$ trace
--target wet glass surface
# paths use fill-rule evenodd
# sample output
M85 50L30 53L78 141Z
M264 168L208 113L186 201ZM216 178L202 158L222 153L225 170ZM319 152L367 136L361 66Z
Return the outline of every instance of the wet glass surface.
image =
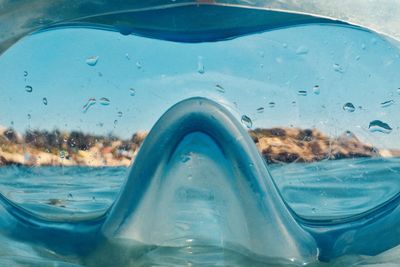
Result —
M181 100L195 96L207 97L226 107L248 132L265 162L284 200L299 217L309 221L337 220L360 216L397 198L400 191L398 159L400 152L399 121L400 81L397 74L400 70L400 54L398 46L373 33L350 27L327 25L309 25L282 29L215 43L183 44L134 36L123 36L115 32L96 29L66 28L42 32L24 38L0 57L0 115L0 190L3 195L33 212L51 219L96 217L106 211L115 199L147 133L166 110ZM208 260L226 261L228 257L234 259L232 265L241 265L245 262L257 265L258 259L250 252L235 248L225 252L199 242L197 250L201 264L209 264ZM6 263L8 258L18 254L24 263L25 250L41 251L34 260L56 259L61 257L27 245L14 244L0 249ZM165 260L171 252L170 248L161 248L144 259L144 266ZM100 256L89 259L58 259L72 263L94 265L102 260ZM170 264L184 264L197 259L181 257L182 249L172 251L177 258ZM395 264L399 261L389 252L375 259ZM180 158L182 164L189 162L200 152L189 152ZM358 267L360 256L354 256L343 261ZM209 196L188 190L185 194L202 198ZM150 250L139 246L138 253ZM375 261L364 257L361 262Z

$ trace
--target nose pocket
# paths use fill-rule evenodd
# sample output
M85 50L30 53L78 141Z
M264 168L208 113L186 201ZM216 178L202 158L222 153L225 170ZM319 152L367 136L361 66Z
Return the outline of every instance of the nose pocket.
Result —
M198 244L223 248L233 248L254 253L262 257L292 259L303 263L314 260L317 256L317 250L314 239L299 226L282 200L257 149L248 134L238 122L225 108L213 101L203 98L191 98L178 103L170 109L160 118L147 137L132 167L128 178L118 199L110 211L102 230L105 236L110 239L134 240L143 244L166 247L186 247L190 241Z

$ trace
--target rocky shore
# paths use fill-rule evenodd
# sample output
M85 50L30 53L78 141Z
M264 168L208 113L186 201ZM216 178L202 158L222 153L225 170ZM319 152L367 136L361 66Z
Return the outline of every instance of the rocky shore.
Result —
M0 133L0 166L9 165L48 166L129 166L146 136L146 132L135 133L129 140L122 140L112 136L96 136L77 132L65 133L57 131L38 131L28 132L23 135L15 132L11 129L3 129ZM269 163L311 162L329 159L329 160L356 157L395 156L400 156L399 151L379 151L372 146L361 142L352 132L346 132L336 138L332 138L315 129L283 128L272 128L268 129L256 129L249 132L249 133L263 157Z

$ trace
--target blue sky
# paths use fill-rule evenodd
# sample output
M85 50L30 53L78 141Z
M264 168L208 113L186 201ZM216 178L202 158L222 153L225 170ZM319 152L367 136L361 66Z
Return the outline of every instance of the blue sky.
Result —
M39 33L26 37L0 56L0 125L10 126L12 121L17 130L22 131L27 128L77 130L101 134L111 132L122 137L127 137L139 130L149 130L166 109L180 100L193 96L204 96L214 99L227 106L239 118L245 114L253 120L254 127L288 127L317 128L328 134L338 135L349 129L365 141L384 148L400 148L399 128L400 124L400 94L396 91L400 86L400 49L374 33L351 28L325 25L310 25L277 30L216 43L183 44L132 36L123 36L115 32L80 28L60 29ZM369 121L380 120L390 125L394 130L388 134L368 131ZM96 98L98 102L85 113L81 109L90 98ZM348 102L352 102L357 109L351 113L345 111L341 108ZM95 66L88 66L85 59L97 55L98 61ZM98 101L103 97L109 98L110 104L104 107ZM392 99L395 104L384 108L379 104ZM204 74L198 72L199 57L204 67ZM320 93L315 95L312 88L319 85ZM32 86L33 90L30 94L25 89L26 85ZM306 97L297 93L301 90L307 91ZM264 113L256 112L259 107L264 107ZM130 88L135 88L135 95L131 96ZM48 102L47 106L43 104L44 96ZM223 93L216 85L224 87ZM271 108L269 102L275 102ZM29 72L25 78L24 71Z

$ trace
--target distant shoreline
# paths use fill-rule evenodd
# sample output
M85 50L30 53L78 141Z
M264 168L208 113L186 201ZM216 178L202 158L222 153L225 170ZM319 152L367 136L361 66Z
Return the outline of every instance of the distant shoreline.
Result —
M56 131L51 132L43 131L28 132L23 135L17 133L11 129L4 129L0 134L0 166L16 165L21 166L85 166L92 167L115 166L129 166L134 159L143 141L147 137L147 132L137 132L128 140L122 140L112 136L97 136L76 132L67 133ZM265 160L270 163L313 162L329 159L329 160L346 158L373 157L381 156L385 157L400 156L400 151L379 151L371 145L362 143L352 132L346 132L335 138L328 137L316 129L284 128L271 128L267 129L256 129L248 132Z

